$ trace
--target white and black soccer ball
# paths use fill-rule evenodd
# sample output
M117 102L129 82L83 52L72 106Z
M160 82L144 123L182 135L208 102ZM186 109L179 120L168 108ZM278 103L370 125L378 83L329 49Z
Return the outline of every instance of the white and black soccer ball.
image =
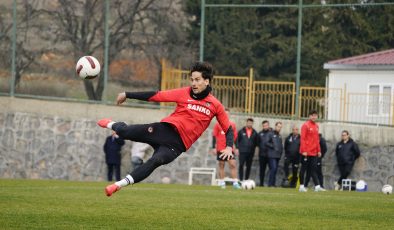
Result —
M388 195L392 194L393 188L391 185L387 184L382 187L382 191L383 193Z
M356 184L356 191L360 192L364 192L367 191L367 183L363 180L359 180Z
M246 180L241 182L241 187L245 190L251 190L255 188L256 186L255 182L252 180Z
M91 79L95 78L99 75L101 68L100 64L96 58L92 56L82 56L78 61L75 68L76 68L76 72L80 78L85 79Z

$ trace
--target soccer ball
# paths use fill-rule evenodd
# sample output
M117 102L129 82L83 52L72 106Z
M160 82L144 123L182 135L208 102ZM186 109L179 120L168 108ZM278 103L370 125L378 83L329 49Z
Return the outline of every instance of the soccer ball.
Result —
M78 61L76 65L76 72L80 78L81 77L83 79L92 79L97 77L100 72L101 69L100 64L96 58L92 56L82 56Z
M367 183L363 180L361 180L357 182L356 185L356 191L361 192L367 191Z
M255 182L252 180L246 180L241 182L241 187L246 190L251 190L255 188L256 186Z
M382 187L382 191L383 193L388 195L392 194L393 187L391 185L387 184Z
M171 179L169 177L165 176L164 178L163 176L161 180L163 184L170 184L171 183Z

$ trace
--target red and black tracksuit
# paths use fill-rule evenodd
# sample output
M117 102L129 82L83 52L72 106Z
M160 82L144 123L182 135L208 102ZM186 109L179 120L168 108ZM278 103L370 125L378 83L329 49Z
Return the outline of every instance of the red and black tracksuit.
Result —
M308 120L302 125L301 130L301 140L300 147L301 161L300 180L300 184L304 186L304 180L305 172L309 169L311 173L311 176L315 185L320 185L317 174L317 169L318 153L321 153L320 144L319 132L319 128L318 124L310 120ZM305 156L301 155L304 153L308 154Z
M127 125L123 122L117 122L111 126L112 128L121 138L149 144L154 148L154 154L148 161L139 167L130 174L133 178L135 183L139 182L147 177L159 166L170 163L175 159L183 152L190 148L193 143L197 140L206 129L215 116L226 135L226 144L231 147L233 144L233 132L227 115L222 104L210 93L211 88L208 86L204 91L199 94L194 94L190 87L186 87L172 90L153 92L145 92L135 93L127 92L125 97L136 99L157 102L174 102L177 104L174 112L167 117L156 123L139 125Z

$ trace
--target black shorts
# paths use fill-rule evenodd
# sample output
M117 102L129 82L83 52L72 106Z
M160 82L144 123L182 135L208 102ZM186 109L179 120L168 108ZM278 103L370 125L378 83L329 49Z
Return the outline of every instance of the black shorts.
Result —
M220 161L228 161L228 159L225 159L225 160L219 157L222 153L221 152L217 152L217 160ZM229 160L235 160L235 155L233 151L232 156L233 157Z
M117 122L111 127L118 135L124 139L139 142L146 143L150 145L155 149L161 146L165 146L176 149L179 154L186 151L185 146L179 134L171 124L164 122L159 122L148 124L127 125L123 122Z

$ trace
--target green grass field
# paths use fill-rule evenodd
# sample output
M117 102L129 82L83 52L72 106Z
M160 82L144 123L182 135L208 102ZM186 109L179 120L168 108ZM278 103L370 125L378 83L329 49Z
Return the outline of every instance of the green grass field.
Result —
M43 180L0 180L0 229L376 229L380 228L393 229L394 225L394 195L385 195L381 193L340 192L330 191L323 193L317 193L310 191L306 193L300 193L292 189L270 188L258 188L250 191L240 190L234 190L230 187L223 191L219 187L203 186L146 184L139 184L125 188L109 198L104 195L103 188L108 183L100 182L78 182Z

